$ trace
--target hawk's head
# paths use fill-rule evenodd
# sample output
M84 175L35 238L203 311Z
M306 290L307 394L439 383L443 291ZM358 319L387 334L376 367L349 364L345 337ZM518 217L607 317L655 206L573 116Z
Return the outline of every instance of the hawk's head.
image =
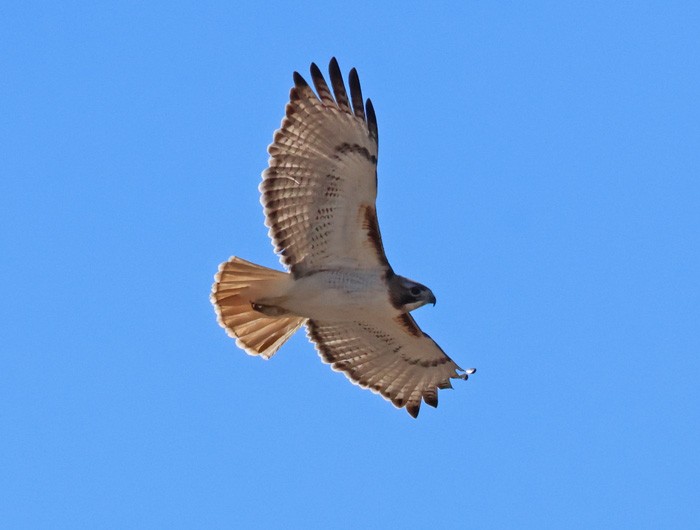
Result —
M428 287L401 276L393 276L389 281L389 292L392 305L398 309L407 312L411 311L429 303L435 305L436 299L433 293Z

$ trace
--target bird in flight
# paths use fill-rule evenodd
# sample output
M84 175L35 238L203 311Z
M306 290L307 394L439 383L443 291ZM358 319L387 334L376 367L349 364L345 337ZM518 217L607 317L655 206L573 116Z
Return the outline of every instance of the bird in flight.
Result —
M356 69L349 71L349 95L335 57L329 64L330 88L316 64L311 64L310 72L315 92L297 71L283 120L268 150L270 157L259 188L270 237L281 262L290 272L281 272L234 257L220 265L210 296L220 324L245 352L268 360L303 324L323 361L355 383L378 394L417 418L422 401L437 408L439 389L452 388L451 379L467 379L476 369L462 370L417 324L409 312L436 300L430 288L395 273L384 252L376 211L378 136L376 116L370 99L364 102Z

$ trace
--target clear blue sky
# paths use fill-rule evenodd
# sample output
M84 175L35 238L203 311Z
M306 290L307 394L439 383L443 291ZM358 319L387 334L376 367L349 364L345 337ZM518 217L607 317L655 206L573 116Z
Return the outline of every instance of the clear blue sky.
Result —
M0 368L0 524L12 528L467 528L689 528L700 520L700 294L700 5L696 2L462 2L376 7L374 2L252 2L242 7L232 2L11 2L0 9L0 294L2 329ZM462 367L478 367L477 375L441 394L437 411L424 406L418 421L328 369L300 332L269 363L243 354L218 326L207 296L218 264L233 254L279 268L266 234L257 189L272 134L281 121L294 69L306 74L310 61L324 65L335 54L345 73L354 65L377 112L380 134L378 212L387 252L396 271L429 285L439 302L414 313L418 321Z

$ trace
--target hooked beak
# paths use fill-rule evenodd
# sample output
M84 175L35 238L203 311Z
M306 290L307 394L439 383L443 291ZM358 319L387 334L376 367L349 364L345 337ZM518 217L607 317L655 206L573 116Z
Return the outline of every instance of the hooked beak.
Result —
M432 293L432 291L428 300L428 301L430 304L431 302L434 307L436 304L436 297Z

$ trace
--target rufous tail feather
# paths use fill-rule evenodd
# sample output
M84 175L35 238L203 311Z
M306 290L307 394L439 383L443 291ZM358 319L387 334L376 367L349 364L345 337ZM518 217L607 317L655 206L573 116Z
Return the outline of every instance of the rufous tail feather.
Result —
M258 265L233 256L230 260L221 264L215 278L210 299L215 308L219 323L231 337L236 339L236 344L251 355L259 355L268 360L294 333L307 319L289 315L269 316L253 309L253 303L271 293L280 292L291 279L289 274Z

